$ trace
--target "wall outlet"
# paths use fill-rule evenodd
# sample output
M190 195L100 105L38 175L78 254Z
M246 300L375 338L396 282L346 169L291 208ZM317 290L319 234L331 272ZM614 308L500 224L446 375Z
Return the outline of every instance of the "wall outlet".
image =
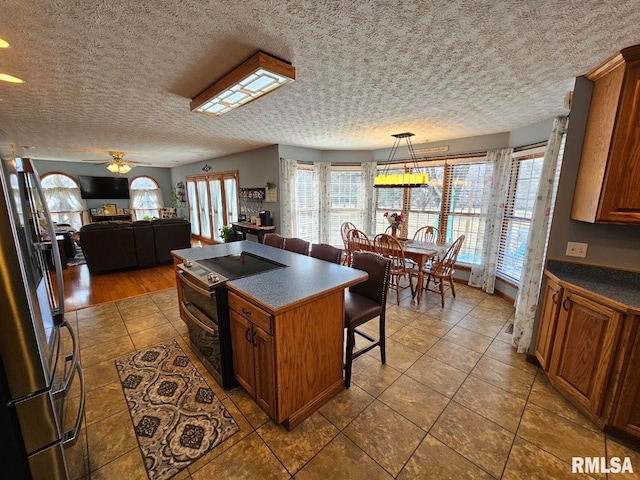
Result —
M588 243L568 242L566 252L566 256L585 258L587 253Z

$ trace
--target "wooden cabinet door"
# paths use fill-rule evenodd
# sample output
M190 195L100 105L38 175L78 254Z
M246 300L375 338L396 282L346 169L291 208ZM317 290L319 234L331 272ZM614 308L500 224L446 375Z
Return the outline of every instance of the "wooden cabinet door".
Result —
M623 319L622 313L602 305L566 289L558 321L556 336L551 357L550 376L552 383L572 397L581 405L596 416L600 416L612 367L615 357L615 351Z
M254 325L252 339L254 346L256 378L255 382L256 386L255 398L257 402L272 418L276 418L275 370L274 340L272 336L260 328Z
M255 398L256 391L255 386L256 385L254 355L254 346L252 342L253 324L245 318L234 311L230 311L230 319L232 346L232 353L235 376L238 381L249 394Z
M640 440L640 327L636 326L636 333L628 340L631 342L632 348L629 361L623 381L623 385L613 422L614 426L622 430ZM634 321L640 324L640 317L635 317Z
M544 290L542 308L538 329L535 350L535 355L544 370L548 372L549 368L554 337L555 337L557 321L560 310L560 306L562 301L563 289L559 284L547 276Z

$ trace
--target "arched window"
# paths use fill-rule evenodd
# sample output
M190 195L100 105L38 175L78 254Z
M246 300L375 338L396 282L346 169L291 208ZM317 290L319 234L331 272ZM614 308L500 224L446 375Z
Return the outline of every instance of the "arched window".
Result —
M57 223L68 224L78 231L83 225L83 213L87 208L86 203L81 197L79 185L75 179L63 173L47 173L41 177L41 183L44 191L44 195L53 220Z
M159 217L160 211L164 205L162 192L158 184L153 178L146 176L139 176L132 180L130 186L130 206L134 220L141 220L147 217Z

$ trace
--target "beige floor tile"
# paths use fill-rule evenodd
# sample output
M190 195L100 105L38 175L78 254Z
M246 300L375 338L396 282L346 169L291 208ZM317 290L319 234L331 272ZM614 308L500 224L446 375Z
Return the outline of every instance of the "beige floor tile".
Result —
M292 476L298 471L339 433L338 429L320 414L316 412L306 419L292 431L287 431L286 428L271 421L260 427L257 431L267 445L275 454Z
M445 396L438 393L430 388L407 376L403 375L378 397L379 400L424 430L428 431L449 402L451 400Z
M166 325L170 323L161 312L155 312L150 314L132 318L130 319L125 319L124 323L129 334L133 334L137 332L151 328L157 328Z
M290 475L259 436L254 432L206 464L201 469L191 473L192 480L208 480L214 478L229 480L260 479L289 479Z
M478 303L478 307L496 310L512 314L515 311L514 302L500 297L496 295L487 295Z
M423 354L391 338L387 338L386 343L386 363L390 366L402 372L403 372L416 362ZM381 354L379 348L375 348L367 353L378 361L381 361Z
M86 328L80 328L78 336L80 347L90 347L90 346L114 340L120 337L127 336L129 333L121 320L102 327Z
M464 314L468 313L476 307L477 303L474 299L468 300L460 298L453 298L449 292L446 292L445 297L445 305L444 310L448 309ZM442 308L439 301L437 307Z
M235 388L233 391L229 393L229 397L234 403L253 427L255 429L263 425L270 420L267 413L261 408L258 405L243 388Z
M427 433L422 430L384 404L379 401L375 401L366 409L351 423L344 429L343 433L391 474L395 477L400 471L415 449Z
M551 479L556 480L586 479L593 478L591 476L572 473L571 464L562 461L556 457L528 442L519 437L516 437L503 475L502 480L518 480L522 479L533 480L547 480Z
M447 332L453 328L455 324L449 323L443 320L435 319L426 314L417 317L410 325L411 328L417 329L438 337L444 336Z
M540 370L536 376L535 380L532 387L528 402L536 405L567 419L584 427L599 432L600 430L596 425L581 412L564 398L550 383L544 371Z
M500 332L496 337L496 340L505 343L509 345L512 345L513 335L513 333L508 333L507 330L513 323L513 319L510 319L504 324Z
M319 412L334 425L341 430L363 411L374 399L374 397L356 385L352 384L350 388L343 390L320 408Z
M81 358L83 367L87 367L99 363L109 360L113 360L117 358L133 352L136 350L129 336L123 336L110 341L84 348L81 346Z
M458 322L457 326L489 337L494 338L499 334L502 329L504 322L500 320L493 320L477 318L468 313L463 319Z
M122 316L123 320L127 321L138 317L160 312L160 310L150 299L148 304L144 304L134 305L126 308L120 309L120 315Z
M514 437L514 435L491 421L452 401L440 417L430 432L433 436L495 477L499 478L505 466Z
M473 375L487 382L522 398L527 398L534 380L535 375L522 370L489 357L485 355L478 363L471 373Z
M121 311L132 308L137 308L147 306L155 306L154 302L148 294L139 295L116 301L115 303L119 311Z
M532 404L527 404L517 435L570 464L574 456L585 456L600 457L605 456L605 439L603 434L583 427L564 418Z
M339 434L319 453L296 474L296 480L327 480L338 479L361 480L390 480L394 478L369 456L343 434Z
M168 341L179 335L178 333L169 322L161 326L147 329L130 334L133 343L137 350L139 350L145 347Z
M468 373L473 369L480 359L482 355L467 348L449 341L445 339L441 339L432 347L426 352L427 355L437 359L442 362L447 364L453 367Z
M439 337L411 327L409 324L393 334L390 338L414 350L424 353L439 340Z
M493 308L485 306L480 306L483 304L479 304L467 313L472 316L477 318L489 320L499 320L505 322L511 317L513 313L513 308L509 311L505 310L500 310Z
M95 389L91 390L86 393L86 398L85 411L87 424L90 425L122 411L128 411L127 403L123 393L120 380Z
M123 455L113 460L109 463L92 473L91 480L111 480L119 478L122 479L143 479L147 478L146 470L142 458L140 450L136 447Z
M88 366L82 365L85 379L85 384L87 392L97 388L101 387L110 383L119 381L119 377L113 360L106 360L106 361L91 365Z
M606 440L607 458L616 457L620 458L621 466L627 456L628 457L633 469L633 473L627 471L609 475L609 479L614 480L628 480L640 478L640 452L637 448L633 450L627 446L612 438L607 438Z
M490 420L513 433L517 431L520 420L526 404L525 400L502 390L473 376L469 376L462 385L453 399L458 403Z
M165 308L161 309L162 312L167 319L173 322L174 321L181 321L184 323L181 318L180 315L180 311L178 306L174 306L176 307Z
M492 476L441 442L428 434L398 476L398 480L412 480L416 479L435 480L493 480Z
M478 333L455 325L444 337L444 339L478 353L483 354L494 339Z
M535 374L538 370L538 366L527 361L526 353L517 353L516 348L508 344L498 340L494 340L485 353L490 357L533 374Z
M423 314L430 318L452 324L456 324L463 319L467 312L460 312L456 310L449 308L441 308L440 304L436 304L438 305L434 305Z
M351 383L358 386L372 395L377 396L396 380L402 373L387 364L381 364L380 361L368 355L362 355L353 361Z
M135 435L133 426L131 422L129 411L125 410L93 424L87 427L87 432L90 455L90 459L91 471L94 471L128 452L134 448L139 448Z
M111 316L115 314L120 314L115 303L106 303L99 305L90 307L82 309L76 311L76 315L78 320L91 320L97 317L107 317Z
M416 317L420 315L420 312L413 310L394 305L395 304L388 304L386 310L386 320L394 320L404 325L408 324L413 321Z
M420 359L410 368L404 373L408 376L429 387L437 392L450 398L452 398L467 377L468 374L427 355L425 355Z

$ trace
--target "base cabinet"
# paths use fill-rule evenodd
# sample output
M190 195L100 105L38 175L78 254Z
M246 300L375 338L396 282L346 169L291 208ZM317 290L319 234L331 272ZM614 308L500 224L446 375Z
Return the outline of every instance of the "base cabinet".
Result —
M543 296L543 309L539 325L535 350L535 355L544 370L548 373L550 364L552 348L556 330L557 322L560 311L560 306L562 302L563 290L559 283L548 277L544 285Z
M615 414L613 425L616 429L623 432L627 435L640 439L640 327L636 324L633 347L630 351L628 364L626 368L626 374L622 381L622 386Z

